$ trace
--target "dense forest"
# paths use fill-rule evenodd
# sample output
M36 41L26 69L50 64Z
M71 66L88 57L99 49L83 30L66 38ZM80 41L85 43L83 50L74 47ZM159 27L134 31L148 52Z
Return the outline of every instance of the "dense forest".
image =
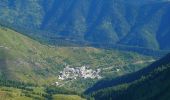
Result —
M71 0L51 0L47 2L46 0L0 0L0 24L6 25L11 27L28 35L35 37L39 37L41 41L43 39L49 42L53 41L53 44L57 44L61 40L70 41L65 44L70 44L69 42L78 43L76 44L82 43L86 44L87 43L100 45L108 47L105 44L127 45L125 46L142 47L151 49L164 50L170 50L169 41L170 37L169 32L170 26L169 22L170 12L169 13L170 4L169 0L107 0Z

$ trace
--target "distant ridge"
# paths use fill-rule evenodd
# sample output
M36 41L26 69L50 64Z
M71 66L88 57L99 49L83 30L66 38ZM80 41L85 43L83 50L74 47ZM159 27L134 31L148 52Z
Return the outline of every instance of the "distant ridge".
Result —
M34 37L38 37L47 41L55 42L51 44L57 44L57 41L51 40L51 37L62 37L69 40L74 41L81 42L79 41L101 44L111 44L132 46L139 47L143 47L151 49L162 50L170 50L170 34L170 25L169 21L170 15L170 4L169 0L94 0L51 0L47 2L46 0L19 0L15 1L11 0L0 0L0 23L5 24L14 28L17 30L21 30L30 35Z

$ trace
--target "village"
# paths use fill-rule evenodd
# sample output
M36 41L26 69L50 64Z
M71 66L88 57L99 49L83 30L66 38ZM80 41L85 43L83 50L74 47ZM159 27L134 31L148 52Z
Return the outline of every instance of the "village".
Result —
M101 76L101 72L106 70L110 70L114 68L114 71L112 72L119 72L122 70L118 67L113 66L100 69L100 68L93 70L92 68L91 70L89 66L73 67L72 67L69 65L65 64L65 68L61 71L60 72L58 76L59 81L64 81L66 82L72 80L77 80L78 78L89 79L87 78L92 79L100 79L104 77ZM147 62L152 62L155 60L152 60L148 61L139 61L132 63L135 64L139 64ZM61 82L55 82L55 85L57 86L61 86L65 85L62 83L61 85Z
M62 70L64 71L61 71L58 77L59 80L76 80L77 78L81 78L88 79L86 78L96 79L94 78L98 79L100 79L103 78L99 75L101 71L101 69L99 69L93 70L88 68L90 67L86 66L78 67L73 68L68 65Z

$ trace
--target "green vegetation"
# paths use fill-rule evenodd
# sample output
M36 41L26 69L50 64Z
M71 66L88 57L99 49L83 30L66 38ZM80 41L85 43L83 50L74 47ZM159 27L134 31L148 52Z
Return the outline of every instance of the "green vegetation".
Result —
M80 96L84 96L83 95L66 89L53 86L48 87L48 86L41 87L37 85L28 83L28 82L26 83L15 81L8 80L2 79L0 81L0 100L24 100L22 99L31 100L58 100L60 98L71 98L67 100L85 100Z
M20 82L7 80L3 79L1 79L0 82L0 92L1 96L0 100L24 100L22 99L26 100L30 100L34 99L39 100L44 100L48 95L42 88L32 84Z
M50 85L58 81L58 76L60 71L62 71L65 66L65 64L69 64L70 66L77 67L85 65L89 65L91 69L102 68L109 68L113 69L111 70L104 69L101 74L102 76L107 77L112 76L114 77L139 70L149 63L150 62L144 62L153 59L150 57L140 55L136 53L119 51L115 50L108 50L98 49L90 47L55 47L47 45L43 45L38 42L23 35L7 28L1 26L0 31L0 61L1 65L0 76L9 80L19 80L19 81L32 83L40 85ZM78 88L80 92L81 92L97 81L96 79L92 81L93 80L77 79L79 80L71 81L67 82L64 86L70 89L72 89L76 91ZM117 68L120 68L121 70L122 71L118 72L113 71ZM145 61L142 63L138 64L137 65L134 63L139 61ZM130 67L133 63L137 66L134 67Z
M86 100L76 95L69 95L57 94L59 95L55 95L53 96L54 100Z
M50 95L46 93L40 93L45 91L38 92L34 92L34 90L27 90L21 89L10 87L5 87L1 86L0 89L0 98L1 96L0 100L48 100L46 99L53 100L65 100L63 99L70 100L86 100L81 97L77 95L72 95L62 94L62 95L60 94ZM36 89L38 88L36 88L35 91L37 91Z
M19 89L11 88L1 87L0 90L0 96L1 96L0 100L12 100L10 99L15 100L32 100L32 99L23 95L22 97L21 92L21 90Z
M133 100L137 100L158 99L165 100L169 99L170 86L169 75L169 55L163 59L146 68L143 68L157 59L152 57L158 57L170 51L170 25L169 21L170 15L170 4L169 0L119 0L49 0L0 0L0 26L0 52L0 99L5 100L44 100L61 99L82 100L85 96L81 93L86 89L92 86L94 86L85 92L89 94L89 99L95 99L100 100L109 99L124 100L128 99ZM86 66L93 70L101 70L100 75L104 79L90 79L80 78L63 80L58 78L59 73L68 65L72 68Z
M27 91L20 89L9 87L0 87L0 100L48 100L46 99L53 100L86 100L80 97L81 96L74 95L70 95L58 94L54 95L50 98L47 98L47 95L46 97L42 96L45 94L35 93L31 91Z
M32 36L43 38L47 39L51 43L57 44L61 40L67 43L74 42L78 44L81 42L100 45L108 47L106 44L113 44L139 47L143 47L152 49L163 50L170 50L169 41L170 37L169 33L170 29L170 25L169 20L170 12L169 10L170 4L169 0L148 0L150 1L142 0L138 0L138 2L135 0L99 0L101 1L87 0L76 1L74 0L67 1L55 0L51 0L47 2L46 0L0 0L0 23L7 26L17 29L17 30Z
M151 69L151 71L147 72L147 75L144 71L144 73L138 73L139 76L141 77L131 82L125 82L121 84L116 85L116 86L104 88L94 92L90 95L96 99L94 100L104 100L102 99L110 100L108 99L115 100L165 100L169 99L170 95L170 81L169 77L170 69L170 54L168 55L162 59L152 64L152 65L145 69L145 71ZM132 74L132 76L130 76L126 77L129 78L136 77L133 75L138 75L136 74Z

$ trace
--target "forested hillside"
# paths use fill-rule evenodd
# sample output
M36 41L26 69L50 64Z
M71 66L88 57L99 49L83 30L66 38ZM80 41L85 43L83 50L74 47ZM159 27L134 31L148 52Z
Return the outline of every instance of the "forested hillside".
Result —
M170 81L169 77L170 69L170 54L167 55L167 56L158 61L154 63L150 66L145 69L145 71L148 70L147 74L145 73L139 73L140 71L138 73L138 74L135 73L131 75L127 75L126 79L121 79L121 78L119 79L125 82L121 83L114 85L114 82L112 87L110 87L104 88L94 92L91 94L95 99L96 100L104 100L102 99L110 100L108 99L115 100L113 99L118 100L165 100L169 99L170 95L169 90L170 92ZM141 76L130 82L126 81L128 80L134 78L132 77L136 77L135 75Z
M58 40L66 40L70 42L74 42L81 43L79 42L88 43L95 43L99 45L114 44L121 44L131 46L140 47L144 47L152 49L163 49L169 50L170 48L169 44L170 34L169 36L170 28L170 24L169 20L170 16L170 4L169 0L49 0L51 1L43 0L0 0L0 23L11 27L28 34L37 37L46 38L48 42L52 38L56 44Z

